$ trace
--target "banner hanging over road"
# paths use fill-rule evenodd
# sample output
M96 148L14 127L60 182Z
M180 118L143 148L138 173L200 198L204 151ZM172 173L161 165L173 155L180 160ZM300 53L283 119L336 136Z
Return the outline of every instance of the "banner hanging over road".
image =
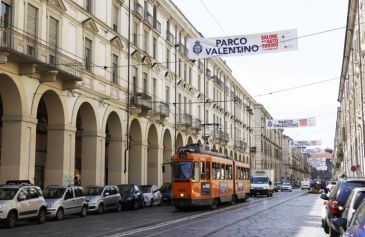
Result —
M300 141L292 141L291 144L292 146L299 147L317 146L321 146L322 145L322 141L320 140L304 140Z
M200 59L221 56L248 55L281 52L295 50L298 48L297 35L297 30L295 29L281 31L237 36L210 38L198 38L188 39L187 46L189 59Z
M310 118L292 119L268 120L266 122L266 129L281 129L290 128L307 127L311 127L316 126L316 121L314 117Z

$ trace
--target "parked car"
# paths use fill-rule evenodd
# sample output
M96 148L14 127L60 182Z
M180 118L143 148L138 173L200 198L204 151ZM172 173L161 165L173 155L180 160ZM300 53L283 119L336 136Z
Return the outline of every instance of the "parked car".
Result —
M292 185L290 183L286 182L282 183L281 187L281 191L290 191L291 193L292 189Z
M305 179L301 181L301 190L306 189L310 190L310 180L309 179Z
M9 228L15 227L18 221L19 220L28 219L32 219L36 220L39 224L43 224L46 220L47 209L45 201L41 190L38 186L34 186L30 184L9 184L0 186L0 221L5 223Z
M329 195L323 194L322 193L321 198L328 201L326 208L326 212L325 221L321 224L325 232L331 236L339 236L339 229L337 225L335 225L332 219L341 217L347 200L351 192L354 188L361 187L365 187L365 179L340 179L337 183Z
M170 203L171 205L172 201L172 188L171 183L163 183L163 184L160 189L160 191L162 195L162 202L165 203Z
M87 204L84 193L82 187L72 187L53 185L46 187L43 192L44 196L47 206L47 216L51 218L55 218L57 220L62 220L65 215L73 215L77 214L84 218L87 214Z
M347 229L345 234L343 236L360 237L365 236L365 228L364 230L365 222L365 202L362 202L361 204L356 211L355 211L351 220L347 220L347 219L342 217L340 218L334 219L333 222L336 226L341 227L345 229L346 228Z
M282 183L280 182L275 182L274 185L274 191L277 192L282 189L281 188Z
M336 181L330 181L328 185L326 187L329 193L330 192L331 192L334 187L335 187L336 183Z
M157 204L161 205L162 194L161 194L156 185L143 185L141 186L140 186L143 193L144 201L144 206L152 206Z
M144 203L143 193L142 192L137 185L131 184L123 184L117 186L121 195L122 205L123 208L129 208L138 209L143 207Z
M86 200L88 204L88 211L91 212L95 212L99 214L103 214L105 210L115 210L119 212L122 210L122 205L121 196L120 194L117 186L111 185L101 186L103 185L91 185L86 187L85 193L86 197Z

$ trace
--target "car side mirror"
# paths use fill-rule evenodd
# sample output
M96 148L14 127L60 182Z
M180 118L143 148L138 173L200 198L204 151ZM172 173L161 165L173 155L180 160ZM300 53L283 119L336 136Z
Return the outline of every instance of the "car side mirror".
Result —
M111 193L108 192L104 193L104 196L109 196L110 194Z
M345 218L338 218L334 221L335 225L342 227L346 227L347 225L347 219Z
M269 185L272 185L272 183L273 182L269 181Z
M325 194L321 194L320 198L324 200L329 200L329 197Z

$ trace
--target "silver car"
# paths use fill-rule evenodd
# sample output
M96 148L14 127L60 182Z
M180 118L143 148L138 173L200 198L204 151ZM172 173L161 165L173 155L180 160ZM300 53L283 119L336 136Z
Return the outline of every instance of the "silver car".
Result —
M72 215L77 214L81 216L81 217L85 217L87 213L87 204L85 196L82 188L74 186L75 187L59 186L48 186L44 191L44 197L46 201L47 207L47 216L51 218L55 218L57 220L62 220L65 215Z
M45 201L41 190L39 187L31 185L16 184L14 185L0 185L0 221L5 223L9 228L15 227L18 220L27 219L35 219L40 225L46 221L46 214L47 210Z
M85 190L86 200L88 204L88 211L91 212L95 212L99 214L103 214L105 210L115 210L119 212L122 210L122 206L121 197L117 186L111 185L101 186L103 185L90 185L92 186L87 186Z

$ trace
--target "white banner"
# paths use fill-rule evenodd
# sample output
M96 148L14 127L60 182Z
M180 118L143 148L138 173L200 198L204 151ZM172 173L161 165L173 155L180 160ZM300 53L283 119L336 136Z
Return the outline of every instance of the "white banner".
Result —
M322 145L322 141L320 140L304 140L300 141L292 141L291 144L292 146L299 147L316 146L320 146Z
M322 153L325 151L321 148L313 148L315 149L303 148L305 149L301 149L301 153L304 154L311 154Z
M293 119L289 119L271 120L267 120L266 123L266 128L269 129L280 129L289 128L308 127L312 127L316 125L316 121L314 117L312 118Z
M206 38L198 38L188 39L187 46L189 59L200 59L212 57L223 56L244 55L248 55L279 52L297 50L298 46L297 39L297 30L295 29L281 31L237 36L226 37Z

